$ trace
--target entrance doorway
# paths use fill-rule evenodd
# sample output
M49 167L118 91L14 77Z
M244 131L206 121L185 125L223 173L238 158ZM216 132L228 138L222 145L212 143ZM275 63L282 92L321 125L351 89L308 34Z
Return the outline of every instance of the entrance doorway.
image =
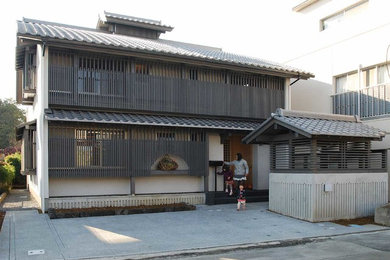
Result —
M248 190L252 190L253 188L253 174L252 170L253 162L253 158L252 145L247 145L242 143L241 141L244 136L238 135L233 135L225 139L223 143L224 153L224 161L232 161L236 159L236 155L237 153L241 153L244 159L247 161L249 169L249 174L245 183L245 189ZM232 166L231 170L234 171L234 166Z

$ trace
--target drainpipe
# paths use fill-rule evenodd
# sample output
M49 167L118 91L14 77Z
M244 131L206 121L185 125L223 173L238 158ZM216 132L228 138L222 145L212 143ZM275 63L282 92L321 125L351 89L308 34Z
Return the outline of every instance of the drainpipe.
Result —
M359 64L358 69L358 95L357 110L357 114L359 117L360 119L361 115L361 110L360 112L361 107L360 102L361 104L361 89L363 84L362 83L362 66L363 65Z

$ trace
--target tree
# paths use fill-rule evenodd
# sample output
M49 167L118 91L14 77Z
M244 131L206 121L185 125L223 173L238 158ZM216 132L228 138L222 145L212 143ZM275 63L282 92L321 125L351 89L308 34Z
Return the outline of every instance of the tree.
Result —
M16 145L15 128L18 125L25 122L25 114L24 110L18 108L15 101L11 99L6 99L4 100L0 99L0 148L4 148Z

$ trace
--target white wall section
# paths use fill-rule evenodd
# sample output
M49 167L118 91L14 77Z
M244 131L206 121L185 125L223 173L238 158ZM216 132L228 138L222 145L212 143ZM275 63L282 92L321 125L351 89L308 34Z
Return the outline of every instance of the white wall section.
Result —
M320 174L270 173L270 187L269 210L285 215L313 222L322 221L327 221L339 219L351 219L368 216L373 216L376 208L383 205L387 202L388 194L388 173L366 173L344 174L333 173L327 174ZM330 191L325 191L325 185L327 185Z

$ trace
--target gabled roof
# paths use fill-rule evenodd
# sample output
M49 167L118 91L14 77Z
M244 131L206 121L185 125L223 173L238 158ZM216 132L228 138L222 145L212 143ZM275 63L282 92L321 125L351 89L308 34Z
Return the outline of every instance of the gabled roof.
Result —
M113 13L105 11L102 17L99 16L99 19L98 26L100 22L101 23L111 22L120 24L129 25L157 30L163 32L170 31L174 30L172 26L162 24L161 21L136 17Z
M357 137L380 140L385 136L385 132L381 130L362 123L357 116L353 116L330 114L324 114L299 111L291 111L279 109L275 113L257 128L243 139L243 143L252 143L256 138L264 133L275 125L279 125L296 133L311 139L314 136L322 136Z
M203 61L215 63L231 65L260 70L287 77L298 77L302 79L306 79L315 76L308 72L285 65L265 60L222 51L221 49L180 42L161 39L149 39L109 33L101 30L80 27L43 21L24 18L22 21L17 21L17 33L18 37L34 38L40 40L48 42L65 41L77 45L90 45L138 52L150 54L156 54L164 56L177 57Z
M211 129L231 130L252 131L261 124L257 121L227 120L221 119L202 118L194 117L155 115L146 114L128 113L100 112L89 111L71 110L50 109L45 112L45 119L52 121L86 122L91 123L101 123L135 125L162 126Z

